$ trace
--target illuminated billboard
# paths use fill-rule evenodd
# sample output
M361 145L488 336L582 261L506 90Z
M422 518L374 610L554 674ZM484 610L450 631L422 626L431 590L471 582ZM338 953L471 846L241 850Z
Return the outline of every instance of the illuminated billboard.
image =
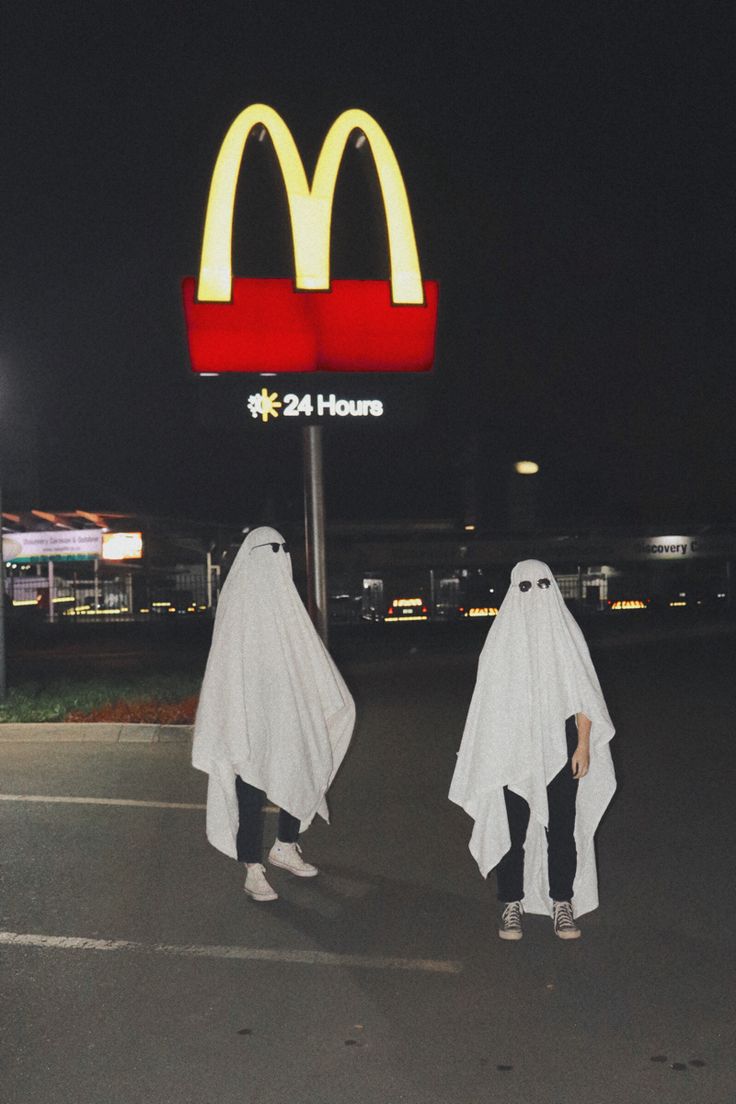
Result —
M102 539L102 559L107 560L140 559L143 554L142 534L138 532L105 532Z
M272 108L258 103L245 109L233 122L222 144L212 176L206 212L199 277L186 277L182 289L191 363L194 373L427 372L433 364L438 296L438 283L422 279L409 202L399 164L383 129L363 110L349 109L336 119L324 140L310 186L290 129ZM234 277L232 271L232 236L236 188L246 142L254 127L262 127L270 135L283 176L290 211L295 279ZM338 173L348 139L355 129L364 134L376 165L388 232L390 280L330 280L330 243L333 202Z
M2 533L2 554L6 562L21 563L42 563L50 561L98 559L102 549L102 529L91 529L44 530Z

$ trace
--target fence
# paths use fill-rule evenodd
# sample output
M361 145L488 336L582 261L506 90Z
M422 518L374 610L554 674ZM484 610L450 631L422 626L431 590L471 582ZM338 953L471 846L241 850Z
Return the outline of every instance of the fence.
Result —
M211 617L218 596L219 568L213 568L208 579L206 569L195 565L164 570L81 571L47 571L45 565L43 576L24 569L9 570L5 581L7 613L18 622L55 622L68 624L98 622L142 622L179 617Z

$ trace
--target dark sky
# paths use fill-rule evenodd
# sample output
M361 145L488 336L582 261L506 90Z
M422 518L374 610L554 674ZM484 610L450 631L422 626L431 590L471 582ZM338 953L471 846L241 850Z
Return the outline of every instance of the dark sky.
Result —
M548 524L628 524L650 528L736 520L732 305L733 181L727 165L731 21L719 5L604 3L368 4L200 2L55 5L27 0L4 14L2 72L0 372L6 393L22 394L39 423L43 507L140 508L193 517L253 520L271 499L277 510L300 512L300 435L286 426L266 429L223 413L216 382L189 377L179 293L180 277L197 272L205 199L218 146L235 114L254 100L272 104L290 125L310 171L327 127L345 107L360 106L378 118L397 151L410 195L424 276L441 281L441 338L435 379L419 381L417 411L400 424L327 428L328 508L333 517L460 515L475 479L477 506L486 522L504 523L509 464L526 455L542 464L543 515ZM285 200L267 142L245 163L236 222L236 272L290 276ZM334 274L385 277L384 231L369 160L350 148L337 192Z

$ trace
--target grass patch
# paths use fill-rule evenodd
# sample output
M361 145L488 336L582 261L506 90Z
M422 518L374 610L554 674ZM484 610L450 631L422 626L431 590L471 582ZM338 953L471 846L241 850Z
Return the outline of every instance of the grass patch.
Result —
M30 680L9 688L5 702L0 704L0 723L19 723L100 720L158 723L191 723L202 676L177 673L132 676L53 679L48 681Z

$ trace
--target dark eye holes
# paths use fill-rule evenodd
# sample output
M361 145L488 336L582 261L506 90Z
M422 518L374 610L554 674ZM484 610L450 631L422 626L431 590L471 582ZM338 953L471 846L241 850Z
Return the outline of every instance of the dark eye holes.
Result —
M518 584L520 591L525 593L532 589L532 582L528 580L523 580ZM537 583L538 588L545 590L549 588L551 584L549 578L541 578Z

